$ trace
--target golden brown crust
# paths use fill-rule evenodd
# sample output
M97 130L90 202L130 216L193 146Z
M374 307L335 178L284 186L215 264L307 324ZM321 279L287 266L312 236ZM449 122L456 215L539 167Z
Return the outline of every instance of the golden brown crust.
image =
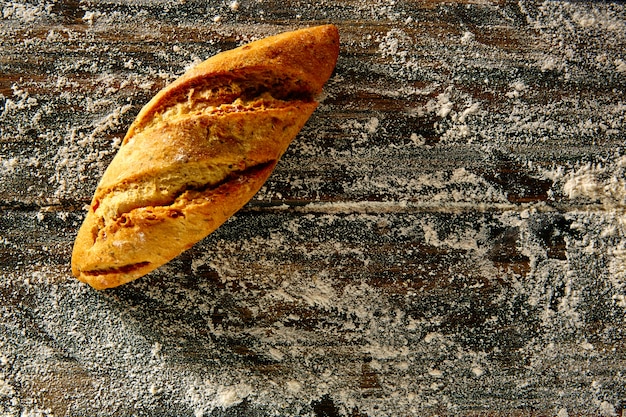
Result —
M197 65L156 95L140 112L128 132L125 139L134 134L135 130L142 127L164 106L177 100L177 96L188 96L189 90L207 83L206 73L211 73L212 88L218 88L235 80L245 79L249 84L256 80L267 81L267 87L286 93L302 93L312 96L319 94L334 69L339 51L339 35L335 25L325 25L280 34L259 40L229 51L223 52Z
M277 35L219 54L196 66L157 94L141 111L127 133L120 149L100 181L85 220L77 236L72 256L72 274L97 289L111 288L133 280L161 266L212 232L244 205L261 187L288 146L317 106L315 99L334 69L338 53L338 34L335 26L327 25Z

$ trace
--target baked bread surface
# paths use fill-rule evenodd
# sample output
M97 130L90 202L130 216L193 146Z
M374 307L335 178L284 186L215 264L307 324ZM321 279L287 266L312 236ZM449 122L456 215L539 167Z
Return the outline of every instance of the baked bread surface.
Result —
M316 108L316 97L334 70L339 50L338 30L334 25L324 25L269 37L214 56L194 67L161 91L142 109L128 131L117 154L105 172L96 190L86 217L77 235L72 256L72 272L79 279L97 289L111 288L138 278L166 263L211 233L248 202L268 178L279 159Z

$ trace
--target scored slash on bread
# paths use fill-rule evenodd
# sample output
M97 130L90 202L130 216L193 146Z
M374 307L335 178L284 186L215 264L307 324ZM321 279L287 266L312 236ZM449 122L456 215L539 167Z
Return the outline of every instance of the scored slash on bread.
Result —
M166 263L211 233L248 202L265 182L280 158L317 106L316 97L334 70L339 51L339 36L336 26L326 25L275 35L216 55L197 65L158 93L140 112L128 131L118 152L105 172L96 190L86 218L78 233L72 255L72 272L79 279L97 289L111 288L138 278Z

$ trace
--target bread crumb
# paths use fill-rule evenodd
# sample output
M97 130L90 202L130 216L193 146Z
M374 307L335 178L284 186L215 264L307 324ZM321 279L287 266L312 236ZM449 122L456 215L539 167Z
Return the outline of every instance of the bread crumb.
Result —
M569 417L569 414L566 408L560 408L557 413L557 417Z
M286 387L289 392L293 393L297 393L301 391L302 389L302 384L296 380L291 380L286 382Z

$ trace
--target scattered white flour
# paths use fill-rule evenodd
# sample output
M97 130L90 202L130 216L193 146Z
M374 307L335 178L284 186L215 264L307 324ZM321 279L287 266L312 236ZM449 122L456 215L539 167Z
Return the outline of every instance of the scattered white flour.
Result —
M587 164L570 173L565 179L563 186L564 193L571 199L587 199L593 201L600 201L608 208L618 208L625 212L626 208L626 156L617 156L613 164L608 164L595 165Z
M435 2L375 1L304 3L277 11L266 2L227 1L206 3L138 0L114 3L80 2L0 3L1 56L9 74L0 93L0 185L3 212L0 229L0 416L156 415L285 415L328 416L453 415L522 412L532 405L538 413L562 417L585 414L612 416L623 414L626 380L623 370L626 305L626 183L624 74L626 70L626 9L622 4L472 2L461 6ZM68 265L73 238L97 182L138 110L162 87L191 66L222 49L317 21L336 21L342 29L342 56L317 110L253 202L210 237L155 273L117 290L96 292L71 278ZM611 89L595 89L606 81Z
M465 31L461 37L460 41L462 42L460 43L466 44L470 43L475 40L475 36L472 32L468 31Z

